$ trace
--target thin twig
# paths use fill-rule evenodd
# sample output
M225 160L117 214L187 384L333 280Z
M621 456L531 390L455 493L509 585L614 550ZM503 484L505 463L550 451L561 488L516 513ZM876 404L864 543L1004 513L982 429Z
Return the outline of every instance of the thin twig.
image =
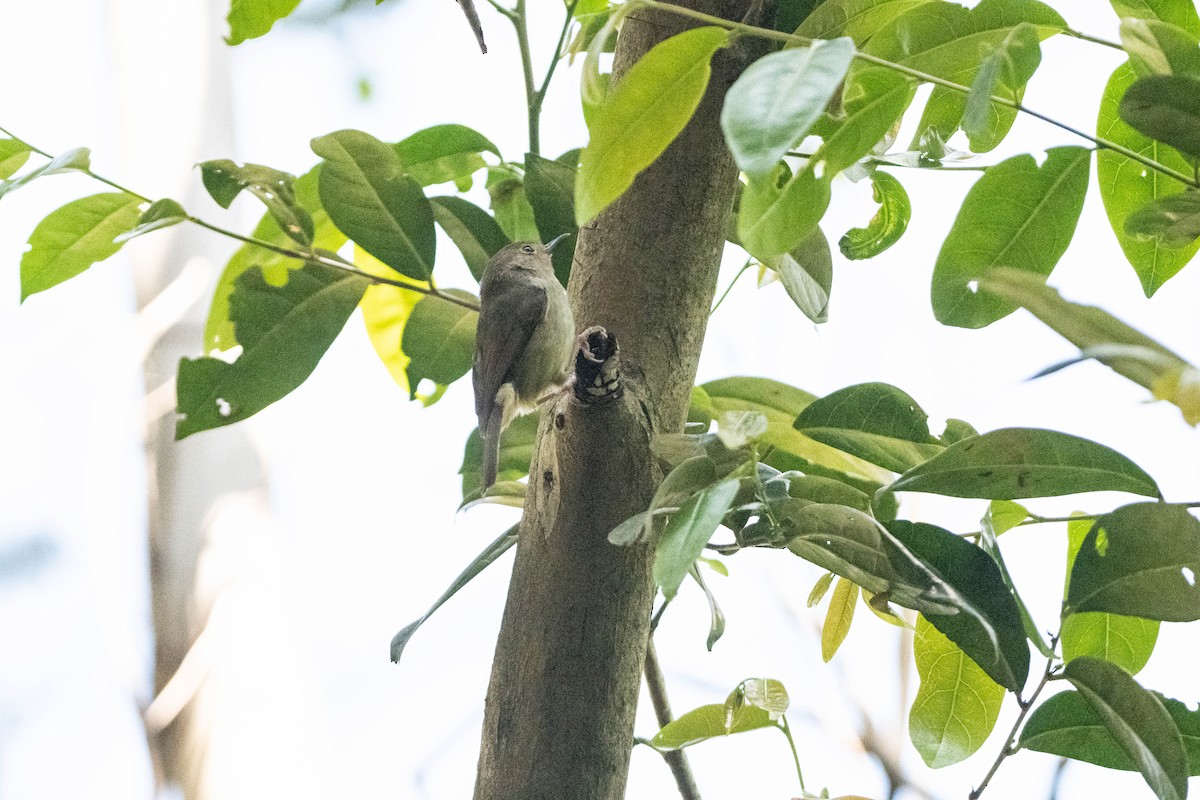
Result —
M1125 49L1118 43L1084 33L1070 28L1066 28L1062 32L1064 35L1081 40L1104 46L1109 48L1123 51Z
M562 55L562 50L579 0L570 0L567 5L565 18L547 72L541 85L535 94L533 111L539 115L558 63Z
M1153 170L1194 188L1200 188L1200 182L1137 152L1111 141L1095 136L1029 108L1011 99L992 95L989 99L993 103L1007 107L1034 117L1091 142L1098 148L1112 150ZM629 0L641 6L658 9L695 19L731 30L764 38L802 46L811 46L815 40L804 37L724 19L720 17L658 0ZM892 70L924 82L931 83L964 94L970 94L970 87L857 50L853 55L858 60Z
M660 729L669 724L673 718L666 691L665 680L659 664L652 635L648 637L644 669L645 680ZM660 752L673 774L681 797L685 800L700 800L700 794L691 771L685 751L681 749Z
M527 22L525 0L517 0L511 20L515 29L520 53L527 104L529 152L540 155L540 110L535 102L536 92L533 73Z
M753 263L753 259L748 259L739 270L731 281L728 286L710 310L709 315L713 315L730 292L737 281L741 276Z
M219 234L284 256L334 269L360 277L372 283L393 286L436 297L456 305L478 312L479 303L442 292L432 285L426 286L416 283L379 276L359 269L349 262L331 258L316 252L297 250L223 228L192 215L186 215L186 221ZM134 197L145 203L154 202L149 198L89 169L78 170L97 181ZM31 151L51 160L54 156L17 137L1 126L0 132L21 143Z
M1046 666L1040 681L1030 697L1026 700L1017 696L1021 709L1005 743L991 767L985 775L978 787L972 790L968 796L969 800L978 800L992 778L1006 758L1016 752L1015 744L1022 725L1026 717L1032 708L1036 700L1051 678L1056 659L1052 655L1047 661ZM1055 635L1050 642L1052 652L1057 645L1059 636Z

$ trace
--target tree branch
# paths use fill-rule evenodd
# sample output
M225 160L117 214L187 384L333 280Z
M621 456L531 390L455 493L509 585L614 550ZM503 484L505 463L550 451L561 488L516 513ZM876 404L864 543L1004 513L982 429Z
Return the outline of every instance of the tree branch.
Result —
M648 638L644 670L645 680L660 729L670 723L673 719L666 691L665 680L658 661L652 633ZM672 772L681 797L685 800L700 800L700 794L689 766L686 753L682 748L661 753Z

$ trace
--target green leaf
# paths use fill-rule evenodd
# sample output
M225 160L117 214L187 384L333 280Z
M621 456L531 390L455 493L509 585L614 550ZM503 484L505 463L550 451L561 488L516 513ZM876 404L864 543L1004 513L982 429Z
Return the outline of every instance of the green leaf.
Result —
M936 456L904 473L888 488L892 491L916 491L952 496L1003 500L1064 495L1092 491L1122 491L1156 497L1159 490L1153 479L1130 460L1107 447L1085 439L1056 431L1026 428L1009 428L994 431L957 442Z
M1179 406L1189 424L1196 424L1196 400L1186 376L1195 372L1195 368L1172 351L1099 308L1065 301L1057 291L1044 285L1039 278L1014 270L993 270L980 282L984 289L1025 307L1041 321L1080 348L1082 357L1094 358L1123 376L1152 391L1157 399L1165 399Z
M683 504L679 511L671 516L656 546L653 570L654 583L663 589L664 597L669 600L674 597L682 581L721 522L738 490L738 480L726 480L699 492Z
M720 441L730 450L735 450L759 439L767 432L768 424L766 416L760 412L745 410L726 411L719 419L717 435Z
M995 725L1004 696L1004 689L995 683L951 641L933 627L925 617L918 617L913 645L915 661L920 684L909 715L909 735L918 752L929 767L938 768L958 763L973 754L985 741Z
M710 610L710 626L706 641L706 649L711 652L715 644L724 634L726 623L726 618L714 595L703 578L699 567L699 563L705 563L715 571L727 577L729 573L722 562L709 559L700 556L690 572L704 593Z
M476 280L481 279L486 264L494 254L511 242L495 220L487 212L463 198L451 196L430 198L433 216L461 253L469 269Z
M541 241L548 242L562 234L572 234L557 246L551 256L556 276L562 285L566 287L573 259L577 240L574 205L574 190L577 170L573 165L543 158L535 154L527 153L525 161L525 176L524 189L532 209Z
M138 236L175 225L188 220L188 214L179 203L171 199L161 199L152 203L139 217L135 227L117 236L114 241L118 243L122 243Z
M1185 622L1200 619L1200 586L1196 583L1200 570L1200 524L1184 506L1161 503L1139 503L1122 507L1099 518L1085 538L1074 561L1064 614L1088 611L1102 611L1165 621Z
M7 179L25 164L31 151L23 142L14 139L2 138L0 142L0 179Z
M1114 769L1135 771L1139 769L1110 733L1101 714L1079 692L1067 691L1052 696L1033 711L1021 733L1019 748L1049 753ZM1200 775L1200 711L1189 710L1184 703L1153 692L1154 697L1163 705L1179 730L1188 758L1190 776Z
M214 358L182 359L179 365L177 439L246 419L291 392L307 379L358 304L369 282L365 279L311 263L289 273L287 283L281 287L270 285L259 267L239 274L230 301L230 317L235 324L237 340L245 349L233 363Z
M821 652L823 660L827 663L831 660L848 634L859 595L859 587L845 578L838 578L821 632Z
M994 536L998 536L1016 527L1030 517L1028 510L1020 504L1006 500L994 500L989 503L989 508L987 513Z
M502 433L498 463L499 482L514 481L528 474L538 425L538 414L517 416ZM480 497L482 466L482 443L477 429L473 429L466 441L463 460L459 472L462 476L463 505Z
M640 512L621 523L608 534L608 541L612 544L619 546L629 546L643 541L643 532L653 521L653 516L648 512Z
M882 143L886 146L893 128L898 122L913 97L916 83L900 73L880 66L853 73L855 79L847 81L842 100L843 117L836 119L834 129L823 136L824 140L811 161L823 164L823 176L829 177L851 166Z
M828 306L833 280L832 258L828 242L818 226L809 237L790 252L769 259L765 264L776 272L789 297L809 320L818 324L826 322L828 318Z
M1193 3L1170 0L1109 0L1118 17L1125 18L1152 19L1161 20L1181 28L1193 36L1200 36L1200 18Z
M713 25L684 31L656 45L628 70L594 113L590 126L591 140L582 155L575 196L576 223L583 226L589 222L628 188L637 174L654 162L683 129L691 118L707 87L711 71L710 60L714 53L729 42L729 32Z
M768 177L784 154L804 138L813 124L824 112L843 79L855 53L854 43L845 37L826 41L816 41L809 47L785 50L769 54L752 63L729 89L721 113L721 126L736 163L753 180Z
M1151 75L1181 75L1200 78L1200 44L1196 37L1169 23L1158 20L1126 18L1121 21L1120 32L1122 44L1129 55L1131 64L1140 78Z
M843 35L851 37L856 45L861 46L872 36L902 14L930 0L825 0L807 16L795 31L797 35L815 39L829 39Z
M230 9L227 18L230 28L230 35L224 40L230 45L237 45L248 39L260 37L269 32L275 22L291 14L298 4L300 0L231 0Z
M814 585L807 599L807 607L812 608L819 604L827 592L836 576L831 572L825 572Z
M830 180L825 178L817 178L811 169L805 168L786 179L787 168L781 164L776 177L749 184L743 191L738 212L738 236L743 247L761 261L768 262L774 257L793 250L811 236L829 204L830 198Z
M782 524L788 549L796 555L850 580L872 594L887 594L888 599L903 606L932 613L949 614L971 609L965 599L928 565L915 556L886 529L866 513L853 508L837 505L815 504L802 500L790 499L773 505L773 514Z
M428 380L439 386L447 386L470 372L474 355L477 312L434 295L426 295L415 305L404 328L404 351L410 359L407 370L411 398L416 398L420 381ZM477 302L477 298L471 293L456 289L442 290L444 294Z
M87 171L90 167L90 151L86 148L76 148L65 152L54 158L45 164L9 180L0 181L0 198L9 193L16 190L41 177L50 175L76 171Z
M778 680L762 678L752 678L743 681L734 689L726 699L725 708L726 730L730 733L740 711L744 708L758 708L766 711L773 722L783 716L790 704L790 699L784 685Z
M879 208L866 227L849 229L839 241L839 248L844 257L850 260L860 260L875 257L889 248L899 240L906 230L911 216L911 207L908 195L898 180L890 174L877 169L871 176L874 201L879 204Z
M517 542L518 526L514 525L502 534L475 557L430 608L425 614L396 633L391 642L390 649L390 658L393 663L398 663L403 652L411 637L421 625L447 601L485 569L494 562Z
M1101 612L1087 612L1068 616L1063 620L1060 637L1064 662L1080 656L1091 656L1108 661L1135 675L1144 667L1153 651L1159 629L1158 621ZM1092 526L1092 519L1080 518L1067 522L1068 539L1066 584L1069 585L1073 564L1081 546Z
M726 727L726 710L724 704L709 704L685 713L662 728L648 743L658 751L678 750L713 738L768 727L774 727L775 723L767 711L756 706L744 705L735 715L730 726Z
M762 444L773 448L775 452L789 454L801 462L806 473L835 477L847 476L858 481L875 484L890 481L890 473L871 464L813 440L793 428L793 423L799 413L816 398L807 392L770 379L750 377L732 377L703 384L702 388L709 396L712 406L717 413L739 409L760 411L768 418L767 434L760 440Z
M794 427L812 439L856 456L893 472L903 472L942 452L944 448L929 434L928 417L910 396L893 386L882 383L867 383L841 389L807 406L795 420Z
M441 124L421 130L394 145L405 172L423 186L449 182L466 182L465 186L458 187L464 191L470 188L469 178L476 171L486 166L480 154L488 151L501 158L499 150L489 139L469 127L456 124Z
M1160 800L1180 800L1187 796L1188 760L1178 728L1161 702L1119 667L1098 659L1082 657L1067 663L1063 673L1100 716L1112 737L1135 765Z
M203 183L213 200L223 208L228 208L234 199L244 190L248 190L263 202L281 229L293 240L302 245L311 245L314 233L314 225L311 216L296 200L294 189L294 176L272 168L250 163L240 166L228 159L204 161L200 165Z
M537 241L540 237L536 224L533 210L524 190L523 178L512 170L502 167L488 167L487 188L496 222L511 241Z
M286 282L289 271L303 267L303 261L248 243L238 249L230 259L217 283L204 332L204 348L206 352L229 350L238 344L229 312L229 300L238 279L244 272L254 267L260 268L267 282L277 286ZM321 206L317 190L319 167L316 167L296 180L293 187L298 201L312 216L314 227L313 247L333 253L345 243L346 237L334 226ZM260 220L253 233L253 238L292 250L292 241L280 228L273 216L268 211ZM381 274L390 272L381 265Z
M999 266L1015 268L1048 277L1071 241L1087 189L1091 151L1078 147L1060 147L1047 150L1047 157L1040 168L1031 155L1018 155L990 168L970 190L934 265L931 298L935 315L942 324L972 328L983 327L1011 313L1016 306L992 295L978 293L978 280L988 269Z
M140 199L123 191L93 195L73 201L52 212L39 222L29 238L30 249L22 256L20 267L22 301L34 294L48 289L80 274L91 266L112 256L121 248L121 243L115 239L135 226L140 215Z
M1200 237L1200 191L1189 189L1181 193L1165 196L1133 212L1125 218L1125 232L1138 238L1154 238L1166 248L1184 248L1193 245Z
M1048 6L1036 0L983 0L970 10L952 3L926 3L894 19L871 38L864 48L865 53L961 84L970 85L985 59L984 54L997 50L1014 29L1025 23L1036 26L1037 38L1044 39L1068 27L1061 16ZM931 130L945 142L961 124L967 98L960 93L935 86L918 125L913 150L922 135ZM990 147L1002 139L1016 115L1012 109L996 107L992 112L987 135L972 143ZM852 68L848 81L852 86L858 79L858 74L879 69L862 61Z
M1200 241L1182 248L1168 248L1159 240L1146 240L1126 232L1126 220L1128 216L1154 202L1186 190L1184 184L1169 178L1115 151L1104 149L1097 151L1097 184L1112 228L1125 255L1138 277L1148 298L1190 261L1200 246ZM1192 165L1175 150L1143 135L1120 119L1120 101L1134 80L1136 70L1128 63L1117 68L1109 80L1102 95L1096 129L1098 136L1185 174L1192 174Z
M971 149L976 152L986 152L998 145L1010 126L1011 110L1003 106L993 106L990 97L999 96L1020 102L1024 89L1039 65L1041 58L1038 29L1030 23L1021 23L1011 30L1005 38L984 60L971 84L971 89L966 99L961 126L971 142Z
M432 208L416 181L404 174L403 165L394 148L361 131L343 130L312 140L312 150L325 160L320 171L319 192L322 205L335 225L359 246L401 274L419 281L429 280L434 263L436 243Z
M886 526L901 543L935 570L969 602L977 614L960 613L950 615L926 614L926 619L960 648L996 683L1014 692L1019 692L1028 678L1030 655L1018 605L1004 582L999 566L982 549L942 528L924 523L894 521Z
M1119 112L1122 120L1145 136L1170 145L1186 155L1200 156L1200 80L1191 77L1171 75L1154 75L1136 79L1121 98Z

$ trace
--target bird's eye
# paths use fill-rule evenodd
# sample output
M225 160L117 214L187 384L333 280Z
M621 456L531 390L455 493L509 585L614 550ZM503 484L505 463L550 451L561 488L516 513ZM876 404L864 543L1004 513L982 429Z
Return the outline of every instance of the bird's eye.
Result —
M527 253L532 253L534 252L534 248L530 245L527 245L523 246L522 250Z

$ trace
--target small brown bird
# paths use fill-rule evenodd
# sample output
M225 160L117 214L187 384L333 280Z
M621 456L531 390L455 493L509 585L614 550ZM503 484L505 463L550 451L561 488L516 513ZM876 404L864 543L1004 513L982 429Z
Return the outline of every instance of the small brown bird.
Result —
M545 245L525 241L508 245L492 256L485 269L480 285L480 305L473 370L473 380L479 431L483 442L482 491L486 491L497 479L500 435L516 415L531 412L547 394L567 384L575 342L574 322L566 292L555 276L551 260L552 250L566 237L566 233Z

